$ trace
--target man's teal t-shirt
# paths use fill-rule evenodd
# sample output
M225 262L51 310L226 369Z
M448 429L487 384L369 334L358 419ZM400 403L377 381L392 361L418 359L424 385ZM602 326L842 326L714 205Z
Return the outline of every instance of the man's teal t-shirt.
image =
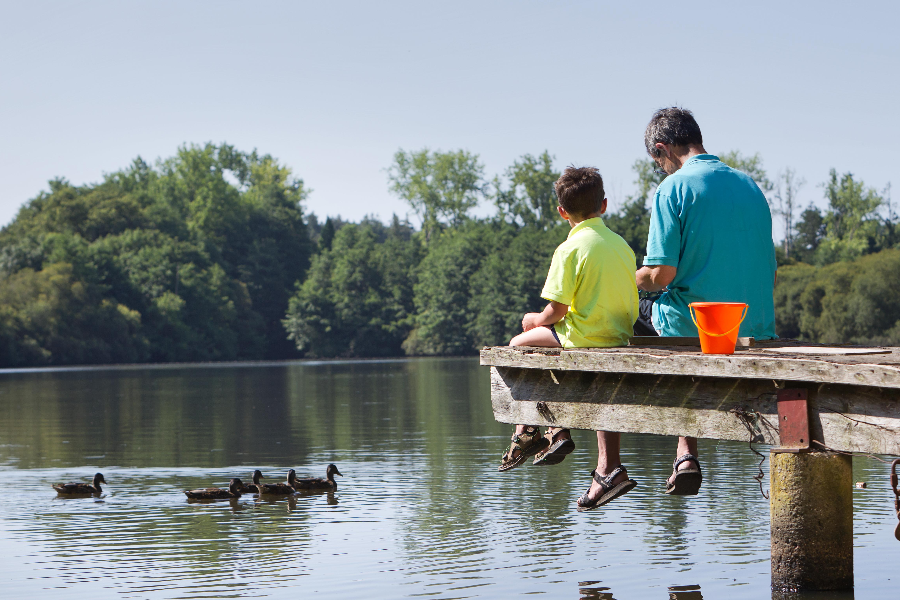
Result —
M776 338L773 293L776 268L771 215L765 196L749 176L722 163L716 156L704 154L691 157L677 172L667 177L659 186L653 202L645 265L666 265L678 268L675 278L652 308L652 323L661 336L698 336L698 331L690 316L688 305L694 301L745 302L749 308L738 335L766 339Z

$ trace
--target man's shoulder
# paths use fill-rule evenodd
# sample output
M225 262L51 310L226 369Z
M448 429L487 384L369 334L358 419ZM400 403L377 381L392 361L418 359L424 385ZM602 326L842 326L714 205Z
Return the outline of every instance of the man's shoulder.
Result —
M753 193L762 193L755 181L747 174L722 162L716 157L710 156L709 159L698 161L691 161L673 174L666 177L658 187L657 194L664 197L677 198L695 190L700 190L724 186L732 188L744 188Z

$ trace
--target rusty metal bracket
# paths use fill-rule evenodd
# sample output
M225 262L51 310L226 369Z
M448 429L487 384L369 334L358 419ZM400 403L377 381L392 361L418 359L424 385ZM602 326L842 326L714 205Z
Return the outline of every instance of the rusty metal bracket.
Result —
M807 390L803 388L789 388L777 390L777 400L780 447L772 449L772 452L781 452L796 453L810 451L810 437L809 416L807 398Z

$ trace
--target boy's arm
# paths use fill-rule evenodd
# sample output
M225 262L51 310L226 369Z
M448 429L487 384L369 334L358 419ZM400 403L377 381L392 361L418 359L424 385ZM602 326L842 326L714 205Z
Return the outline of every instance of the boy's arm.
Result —
M526 313L522 321L523 331L528 331L540 326L551 326L565 317L570 306L553 301L552 300L541 313Z

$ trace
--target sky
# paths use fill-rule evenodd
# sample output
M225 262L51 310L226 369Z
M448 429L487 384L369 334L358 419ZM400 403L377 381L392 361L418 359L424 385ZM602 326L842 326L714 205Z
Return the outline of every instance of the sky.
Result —
M770 177L789 167L806 180L799 203L824 205L821 186L831 168L852 173L877 190L900 180L894 143L900 136L897 101L900 96L900 2L771 2L665 3L493 1L416 2L143 2L0 2L0 225L12 221L19 207L61 176L78 185L102 181L103 175L124 168L138 155L149 161L172 156L182 144L222 143L275 156L311 189L305 208L321 217L406 216L409 208L389 192L386 171L398 149L468 150L479 155L489 179L523 155L550 151L558 168L571 164L600 167L613 211L634 188L631 164L645 156L642 133L654 109L675 105L691 109L702 128L706 150L759 154Z

